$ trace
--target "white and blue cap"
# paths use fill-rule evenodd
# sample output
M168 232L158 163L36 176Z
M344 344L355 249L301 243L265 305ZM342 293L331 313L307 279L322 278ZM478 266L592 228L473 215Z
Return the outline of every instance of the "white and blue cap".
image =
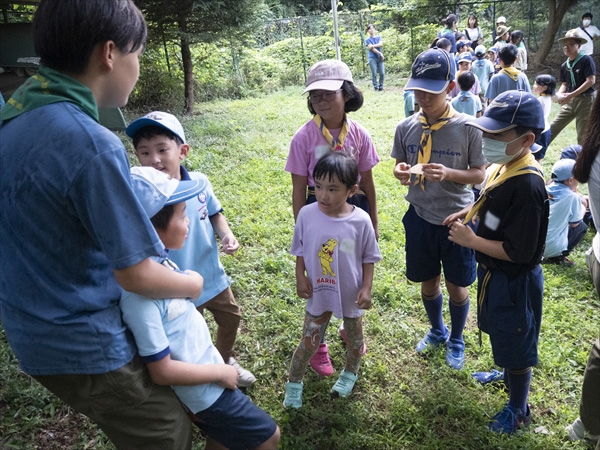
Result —
M551 178L555 181L560 182L567 180L573 176L573 168L576 161L572 159L561 159L554 164L552 168Z
M133 190L138 200L150 218L157 214L164 206L171 205L185 201L199 194L204 188L205 181L199 180L178 180L173 178L166 174L151 167L132 167L131 172L132 184Z
M467 122L467 125L473 126L489 133L500 133L520 126L524 126L530 128L543 130L545 125L544 113L540 101L532 94L522 90L509 90L499 95L490 103L483 116L471 121Z
M434 47L419 54L413 63L411 76L405 87L406 90L419 90L435 94L439 94L446 91L450 83L455 77L455 62L445 50Z
M156 126L164 128L170 131L179 137L184 144L186 141L184 131L182 126L178 119L172 114L160 111L153 111L140 118L137 119L130 123L126 129L126 133L129 137L133 138L138 130L147 126Z

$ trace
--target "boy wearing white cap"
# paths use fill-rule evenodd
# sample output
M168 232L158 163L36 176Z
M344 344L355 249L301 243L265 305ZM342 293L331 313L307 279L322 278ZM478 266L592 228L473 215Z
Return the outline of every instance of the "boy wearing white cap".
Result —
M582 198L577 192L578 182L573 175L573 168L576 160L567 158L557 161L552 168L551 183L546 187L550 201L550 207L549 222L544 253L544 262L572 267L576 264L567 257L573 249L583 238L587 230L587 226L583 220L585 208L582 203Z
M193 421L207 435L207 448L254 448L268 450L277 448L280 430L271 417L255 405L237 389L239 376L236 368L224 363L220 353L212 343L209 330L203 317L189 300L181 298L155 299L124 291L119 302L123 319L134 335L139 354L148 369L153 381L160 385L170 385L190 413ZM178 180L151 167L135 167L131 169L133 189L142 207L146 212L166 249L178 249L184 246L190 221L186 214L186 201L204 192L207 179ZM167 258L167 252L152 258L162 265L175 271L179 271L178 267Z
M476 203L455 216L450 226L450 241L475 250L478 263L478 327L489 335L495 363L504 369L504 379L509 389L509 399L504 409L495 415L489 426L493 431L509 434L530 423L531 415L527 401L531 382L531 368L538 363L538 341L542 316L543 274L539 263L542 257L548 223L548 202L542 170L531 152L531 148L544 127L543 109L536 97L529 93L512 90L499 95L489 106L483 116L466 124L483 131L483 152L488 161L496 164L489 176ZM476 234L467 224L476 216L478 221Z
M210 182L206 176L199 172L188 172L180 163L188 154L190 147L187 143L182 125L174 115L159 111L154 111L132 122L126 129L127 135L132 138L136 156L142 166L150 166L162 171L177 180L201 180L204 186L202 192L188 200L189 210L194 212L191 218L189 238L183 248L171 251L169 256L179 267L198 271L204 278L204 289L199 297L195 299L195 304L201 313L206 308L212 313L217 325L216 345L225 361L237 369L240 377L238 385L247 388L257 380L251 372L239 365L234 356L234 346L241 318L241 308L237 305L230 286L230 282L219 259L219 247L215 234L221 239L223 252L232 255L238 250L239 244L222 213L223 209L213 190Z
M482 103L483 110L485 110L487 102L485 95L491 78L495 71L494 69L494 65L490 60L486 59L486 48L482 45L478 45L475 49L475 59L472 65L471 71L475 74L479 81L480 89L479 97Z
M396 159L394 174L402 184L409 187L405 199L411 204L403 219L406 236L406 275L409 280L421 283L421 298L430 323L430 328L426 336L415 345L417 354L425 354L440 346L446 346L446 361L453 369L461 369L464 363L464 344L463 333L469 309L468 287L476 279L474 253L471 249L448 242L448 217L462 209L473 201L473 194L468 185L484 181L486 162L481 150L481 132L465 125L469 116L456 112L445 99L455 84L455 66L451 56L444 50L435 47L420 54L413 63L411 76L405 88L414 90L416 100L421 107L421 112L400 122L396 129L391 156ZM445 326L442 313L444 299L441 289L441 276L442 266L448 292L451 329Z

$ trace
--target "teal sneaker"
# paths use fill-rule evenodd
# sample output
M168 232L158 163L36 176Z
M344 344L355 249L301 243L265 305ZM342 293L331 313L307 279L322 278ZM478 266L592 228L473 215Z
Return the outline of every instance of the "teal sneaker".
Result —
M448 339L448 330L445 326L443 331L431 328L427 335L417 344L416 349L417 354L421 354L428 350L439 347L441 345L445 344Z
M504 409L495 415L489 425L489 429L495 432L502 433L511 434L515 432L520 428L528 426L531 421L531 411L529 405L527 405L527 414L524 414L522 410L511 406L507 404Z
M294 382L288 381L285 386L285 396L283 404L284 407L289 407L293 408L298 409L302 406L302 400L303 382Z
M351 393L358 376L350 372L343 370L340 375L338 379L332 388L331 392L338 395L342 397L347 397Z
M447 344L446 349L446 361L449 366L454 369L458 370L462 368L464 364L464 352L465 346L463 341L456 339L450 339Z

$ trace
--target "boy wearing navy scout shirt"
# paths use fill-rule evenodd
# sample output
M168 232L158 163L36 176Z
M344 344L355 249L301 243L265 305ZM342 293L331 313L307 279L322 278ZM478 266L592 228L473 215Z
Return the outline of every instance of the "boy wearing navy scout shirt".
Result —
M509 400L504 409L494 416L488 427L496 432L511 433L530 423L531 415L527 400L530 388L532 367L538 363L538 341L542 316L543 274L539 263L542 257L548 223L549 207L542 171L531 152L531 148L544 127L544 114L540 103L531 93L511 90L496 97L483 116L466 124L483 130L483 152L488 161L495 164L476 203L458 216L465 220L454 220L450 226L450 241L475 250L478 263L478 326L489 335L495 363L504 369L504 378L509 390ZM478 216L477 233L464 224Z

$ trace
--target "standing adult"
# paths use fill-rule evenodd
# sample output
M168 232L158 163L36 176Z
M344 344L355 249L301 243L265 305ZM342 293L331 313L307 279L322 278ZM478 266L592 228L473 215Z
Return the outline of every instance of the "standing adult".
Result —
M471 47L474 49L479 45L483 43L483 34L481 29L478 24L478 19L474 14L470 14L468 18L468 25L466 29L465 27L464 33L467 38L471 43Z
M384 56L382 50L383 45L381 36L376 34L376 30L374 24L369 24L367 27L367 32L370 37L366 39L365 43L368 49L368 61L372 77L372 83L375 91L384 91L384 84L385 70L383 60L384 62ZM379 75L379 81L377 81L377 75Z
M551 124L551 131L550 144L571 121L576 120L577 142L581 145L590 120L590 111L596 95L595 85L596 77L596 69L593 59L580 50L581 45L587 41L576 28L566 32L565 36L557 41L562 45L567 60L561 65L560 76L561 85L556 96L561 108Z
M0 164L2 168L0 208L0 286L0 320L22 370L29 374L75 410L84 414L99 425L118 450L173 449L192 449L192 424L170 386L154 384L122 319L119 304L122 289L152 298L198 298L204 282L197 272L178 273L151 259L165 250L146 213L133 192L128 160L121 140L99 123L98 107L124 107L139 75L139 58L147 40L146 22L132 0L41 0L33 19L34 47L42 62L39 71L17 90L0 113Z
M493 43L494 41L495 43L498 36L497 35L497 31L498 27L502 26L506 26L506 18L503 16L499 16L497 20L496 21L496 27L492 32Z
M457 29L457 16L453 14L449 14L442 22L444 24L444 28L439 32L437 37L440 39L445 38L450 41L451 45L449 52L453 56L456 52L456 40L455 33Z
M589 205L597 230L593 239L591 251L589 255L589 267L593 283L600 297L600 229L598 225L600 221L600 122L596 120L590 123L581 151L577 158L573 173L576 179L583 183L588 182ZM600 396L600 337L592 346L585 371L580 402L580 415L573 424L566 427L571 440L587 439L597 441L595 449L600 450L600 404L598 400ZM600 114L600 97L595 102L590 115L597 118Z
M588 12L583 14L582 19L582 23L579 28L582 32L582 36L588 40L587 42L581 45L580 50L587 55L592 55L594 52L594 48L593 39L600 39L600 30L595 26L590 24L594 16Z

